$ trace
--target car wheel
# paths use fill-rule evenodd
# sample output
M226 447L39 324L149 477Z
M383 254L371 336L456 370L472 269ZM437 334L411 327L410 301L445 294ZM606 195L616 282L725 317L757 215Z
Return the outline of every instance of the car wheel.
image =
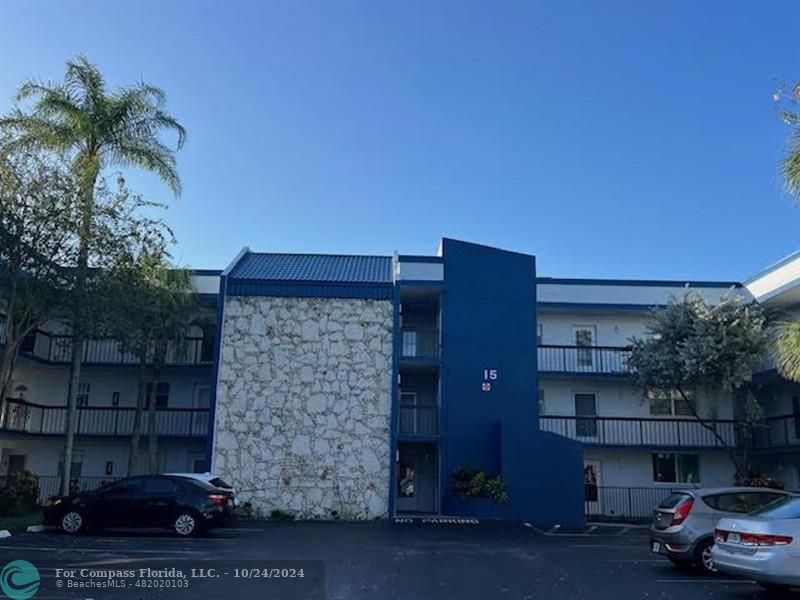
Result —
M711 551L714 544L714 540L710 539L704 541L699 544L695 552L695 563L704 573L714 574L718 572L718 570L714 565Z
M69 511L62 516L60 524L63 531L69 534L76 534L86 529L86 523L85 519L81 513L77 511Z
M201 527L196 514L188 511L182 511L177 515L173 521L172 526L173 531L178 535L182 537L188 537L196 535L200 532Z

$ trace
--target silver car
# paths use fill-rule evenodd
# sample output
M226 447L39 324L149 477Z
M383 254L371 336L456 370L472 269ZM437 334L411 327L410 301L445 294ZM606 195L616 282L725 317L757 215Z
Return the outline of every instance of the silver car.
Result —
M775 591L786 591L793 586L800 587L800 495L777 501L745 517L723 519L718 523L715 534L716 543L712 551L712 557L715 564L721 571L754 579L765 588Z
M714 532L717 522L722 518L747 514L778 499L788 496L786 492L763 488L741 487L684 490L676 492L664 499L655 510L650 530L650 550L665 557L678 566L697 566L708 572L716 572L711 552L714 541Z

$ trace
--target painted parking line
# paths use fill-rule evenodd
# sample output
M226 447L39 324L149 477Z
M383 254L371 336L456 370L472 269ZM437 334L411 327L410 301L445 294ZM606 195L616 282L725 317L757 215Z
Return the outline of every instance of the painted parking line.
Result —
M597 543L593 544L587 543L575 543L568 546L575 548L610 548L622 550L645 552L646 550L649 554L649 550L645 547L637 545L621 545L618 543Z
M664 564L665 559L660 559L656 558L652 559L617 559L609 558L607 559L602 559L608 562L631 563L643 563Z
M695 578L693 579L656 579L656 583L690 583L701 584L705 583L710 584L714 583L725 584L737 584L754 585L756 582L749 580L735 579L701 579Z
M200 553L192 549L176 550L154 550L123 548L96 548L64 547L29 546L17 545L0 545L0 551L5 550L11 550L15 551L20 550L50 552L80 552L91 553L114 554L126 553L143 554L175 554Z

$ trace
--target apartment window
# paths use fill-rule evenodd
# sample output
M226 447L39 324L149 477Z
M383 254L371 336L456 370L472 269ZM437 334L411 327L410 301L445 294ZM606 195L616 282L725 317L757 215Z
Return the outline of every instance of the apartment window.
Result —
M71 481L75 481L81 478L82 472L82 453L73 453L71 465L70 476ZM62 479L64 475L64 455L62 454L59 458L59 462L58 469L59 479Z
M155 408L167 408L169 403L169 397L170 385L166 382L159 382L155 391ZM146 406L150 407L151 398L153 398L153 383L151 382L147 384L146 393Z
M196 384L194 391L193 407L205 409L210 408L210 397L211 389L209 385L205 384Z
M202 453L190 453L189 457L189 468L190 472L195 473L204 473L207 471L205 457Z
M699 454L654 453L652 456L653 476L653 481L661 483L700 483L699 462Z
M575 345L578 349L576 358L578 367L592 367L594 355L591 347L595 345L596 339L596 327L592 325L586 326L576 326L573 326L573 336Z
M404 329L402 332L402 356L409 357L415 357L418 355L417 350L417 332L412 329Z
M579 437L595 437L598 435L597 412L597 398L595 393L575 393L574 398L576 421L575 419L576 435Z
M649 393L648 395L650 414L654 416L694 416L690 404L676 391L671 394Z
M84 407L89 405L90 386L90 382L80 382L78 386L77 399L77 406Z
M210 362L213 360L215 336L216 336L216 324L207 324L202 327L202 337L200 353L200 360L203 362Z

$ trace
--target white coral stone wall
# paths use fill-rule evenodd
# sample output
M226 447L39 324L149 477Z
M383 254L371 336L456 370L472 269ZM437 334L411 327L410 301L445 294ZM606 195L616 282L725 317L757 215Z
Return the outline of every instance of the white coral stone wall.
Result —
M217 395L212 469L235 486L241 502L250 502L259 515L266 516L276 508L302 518L329 519L367 519L387 517L389 496L391 379L393 306L389 301L358 299L255 297L227 297L225 307Z

